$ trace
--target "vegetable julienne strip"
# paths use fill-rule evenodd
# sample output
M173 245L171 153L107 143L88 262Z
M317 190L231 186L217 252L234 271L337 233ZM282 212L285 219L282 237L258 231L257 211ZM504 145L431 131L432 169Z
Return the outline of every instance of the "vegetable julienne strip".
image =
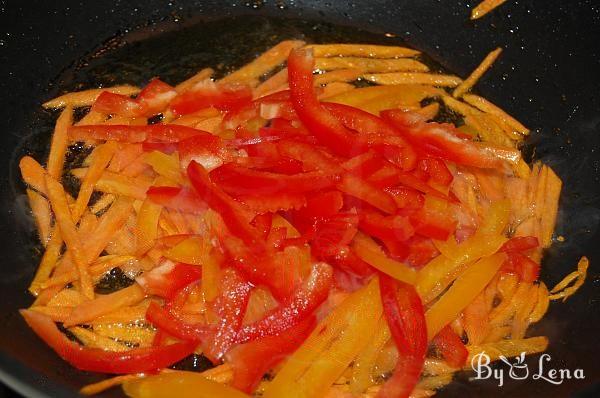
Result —
M542 318L551 300L570 297L583 283L589 262L583 257L576 270L550 291L537 281L542 248L551 245L562 181L547 165L535 164L532 171L514 147L526 132L524 126L484 98L467 93L500 52L493 52L465 82L454 76L426 73L427 67L414 59L420 52L408 48L354 44L307 45L294 40L283 42L215 84L207 68L174 87L154 79L135 99L128 97L138 89L101 95L103 89L67 94L52 103L66 107L57 123L46 169L31 157L21 159L20 165L41 239L48 243L30 290L37 298L31 309L22 312L28 323L60 355L80 369L128 374L83 388L88 395L122 383L127 394L134 397L185 396L247 396L244 392L273 396L429 396L451 381L455 372L480 351L492 352L492 358L545 351L546 337L523 338L530 324ZM78 193L71 198L60 182L67 145L80 139L95 148L80 169L65 170L83 183ZM170 365L194 351L224 363L200 374L168 370ZM434 122L442 103L464 116L466 127L457 128ZM125 283L104 294L106 274L123 274ZM79 123L72 127L72 107L95 106ZM82 343L69 342L53 324L61 321ZM164 116L159 123L148 125L147 108ZM375 85L358 88L348 82L363 78ZM258 85L259 81L287 61L287 66ZM91 204L92 192L104 193L96 203ZM259 379L268 371L275 375L271 381ZM453 98L444 87L457 87Z
M191 77L175 86L175 90L179 93L186 91L190 89L198 83L203 81L207 79L210 79L214 72L212 68L206 68L199 71Z
M65 193L61 184L56 181L53 177L47 175L45 180L49 198L51 204L62 236L72 255L78 271L83 293L88 298L92 299L94 295L91 280L87 270L88 263L85 261L82 245L80 239L77 235L74 223L73 216L68 207Z
M377 58L413 57L421 53L413 49L404 47L386 46L363 44L322 44L318 45L310 45L306 47L312 50L315 57L349 56Z
M413 59L375 59L348 57L338 57L334 58L315 58L315 68L321 70L330 70L352 68L360 69L366 73L371 73L394 72L405 71L426 72L430 69L425 65Z
M115 142L110 142L97 147L94 151L94 158L83 179L75 204L72 215L74 222L77 222L86 209L94 187L104 170L108 165L114 153L118 147Z
M228 75L220 81L224 83L254 81L273 68L282 63L286 60L291 50L303 46L305 42L289 40L291 41L283 41L271 48L249 64Z
M49 202L39 193L31 189L27 189L27 195L38 230L40 240L45 247L47 245L50 238L52 225L52 216Z
M518 121L501 109L495 105L484 98L473 94L466 94L462 97L466 102L487 113L495 115L508 124L516 131L520 133L525 135L529 133L529 130Z
M460 97L466 92L470 90L474 85L481 77L492 65L501 53L503 48L497 48L488 54L484 59L478 66L453 92L453 97Z
M67 106L76 107L91 106L93 103L102 92L109 92L124 95L133 95L138 93L140 89L136 87L127 85L121 85L123 86L118 86L75 92L68 93L48 101L42 105L45 108L61 108Z
M390 73L366 74L362 76L365 79L374 83L385 85L412 84L426 84L444 87L455 87L460 85L462 81L459 77L450 75L442 75L430 73L414 72L392 72Z
M68 104L63 110L61 114L57 120L51 143L47 169L49 174L53 177L57 179L61 177L63 169L64 159L67 150L68 140L67 128L72 124L73 116L73 108Z
M483 0L471 11L471 15L470 19L473 20L478 19L484 16L496 8L503 4L507 0Z

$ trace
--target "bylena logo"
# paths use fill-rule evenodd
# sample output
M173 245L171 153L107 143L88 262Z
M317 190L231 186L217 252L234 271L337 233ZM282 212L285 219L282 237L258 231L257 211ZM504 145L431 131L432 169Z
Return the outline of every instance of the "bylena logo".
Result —
M503 386L506 378L517 380L524 380L530 378L534 380L542 380L557 385L562 384L564 380L575 379L584 379L585 377L583 369L577 369L573 370L567 369L557 369L550 366L551 356L548 354L542 354L537 364L537 369L530 369L527 363L525 363L525 352L514 358L513 362L504 356L500 355L499 358L509 368L501 367L493 369L490 365L491 361L490 357L484 351L473 356L471 366L476 375L473 379L478 380L494 379L498 381L498 387Z

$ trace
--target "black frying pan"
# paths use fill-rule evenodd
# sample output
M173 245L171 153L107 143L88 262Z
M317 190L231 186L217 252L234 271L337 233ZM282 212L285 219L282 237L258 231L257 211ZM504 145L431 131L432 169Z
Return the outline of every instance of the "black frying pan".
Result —
M342 1L208 1L170 1L84 2L63 0L59 3L38 1L0 2L1 129L0 157L5 160L0 179L0 247L4 255L0 273L0 317L0 380L26 396L74 396L82 384L100 380L101 376L73 370L30 332L15 311L31 304L26 289L40 256L17 167L18 158L27 153L44 158L55 114L40 110L40 103L62 92L118 82L141 84L157 74L169 82L179 81L199 68L223 63L236 68L281 38L302 37L310 41L366 41L392 44L401 39L430 55L445 68L465 77L487 52L499 45L505 48L502 58L477 86L480 93L506 109L534 130L526 148L529 156L550 163L565 182L557 233L566 237L565 242L555 244L546 254L541 278L551 286L572 270L579 256L586 254L592 263L586 285L565 304L553 304L546 318L530 330L531 335L547 334L551 339L549 367L584 371L585 380L566 380L558 386L541 380L505 381L503 388L491 381L468 381L469 373L461 375L438 395L463 397L600 396L600 378L598 333L600 329L599 267L600 177L600 5L593 1L509 2L479 22L469 22L468 15L474 1L366 1L354 3ZM527 359L531 370L537 370L539 355ZM104 396L120 396L118 389ZM398 38L386 38L383 33L393 33Z

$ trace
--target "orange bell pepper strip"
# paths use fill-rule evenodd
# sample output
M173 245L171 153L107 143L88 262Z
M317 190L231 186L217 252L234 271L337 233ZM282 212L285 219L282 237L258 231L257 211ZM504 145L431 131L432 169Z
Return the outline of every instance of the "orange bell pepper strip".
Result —
M176 371L124 382L123 387L126 394L132 398L170 398L175 395L179 398L250 398L250 396L243 393L236 389L223 384L208 379L201 374L193 372L186 372Z
M472 265L458 277L452 285L428 310L425 315L427 322L427 332L429 341L438 334L440 330L457 317L464 308L481 292L497 273L505 260L507 256L503 253L499 253L488 257L483 258Z
M379 295L379 284L377 278L373 278L367 285L351 294L323 320L319 324L307 339L289 358L274 378L265 389L263 398L278 398L282 397L297 398L319 397L342 375L349 365L371 340L372 335L382 314L382 307Z

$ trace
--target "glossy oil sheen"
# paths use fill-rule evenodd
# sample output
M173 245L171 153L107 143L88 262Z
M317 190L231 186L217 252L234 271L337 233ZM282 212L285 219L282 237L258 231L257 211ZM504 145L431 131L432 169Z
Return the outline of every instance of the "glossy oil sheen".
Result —
M480 93L512 113L533 130L526 152L532 157L549 163L565 181L557 233L567 239L549 250L543 264L542 279L551 286L574 268L578 256L588 255L592 263L585 286L564 304L554 303L545 319L531 329L530 335L547 334L551 340L550 353L557 368L584 368L586 380L568 380L557 386L541 381L509 381L500 389L493 382L469 381L467 372L440 393L440 397L467 397L596 396L592 385L600 379L598 333L600 329L598 284L600 201L600 51L600 9L592 1L553 2L511 1L477 23L468 21L470 1L279 1L241 2L203 1L173 2L146 1L84 2L64 0L59 3L23 1L0 4L1 132L0 158L4 159L0 181L1 218L0 225L0 247L4 255L0 271L0 377L28 396L74 396L82 384L99 380L100 376L76 371L62 361L28 330L15 311L32 303L25 289L36 268L39 251L18 171L18 158L29 153L40 159L45 158L55 113L41 110L40 103L65 91L119 83L143 84L156 75L173 84L202 67L222 64L219 73L236 68L283 38L303 38L309 41L360 41L387 44L403 41L423 51L443 67L465 77L489 51L499 45L506 49L499 61L477 86ZM121 396L119 389L102 395ZM398 38L387 38L384 33L392 33ZM536 365L537 356L527 362Z

